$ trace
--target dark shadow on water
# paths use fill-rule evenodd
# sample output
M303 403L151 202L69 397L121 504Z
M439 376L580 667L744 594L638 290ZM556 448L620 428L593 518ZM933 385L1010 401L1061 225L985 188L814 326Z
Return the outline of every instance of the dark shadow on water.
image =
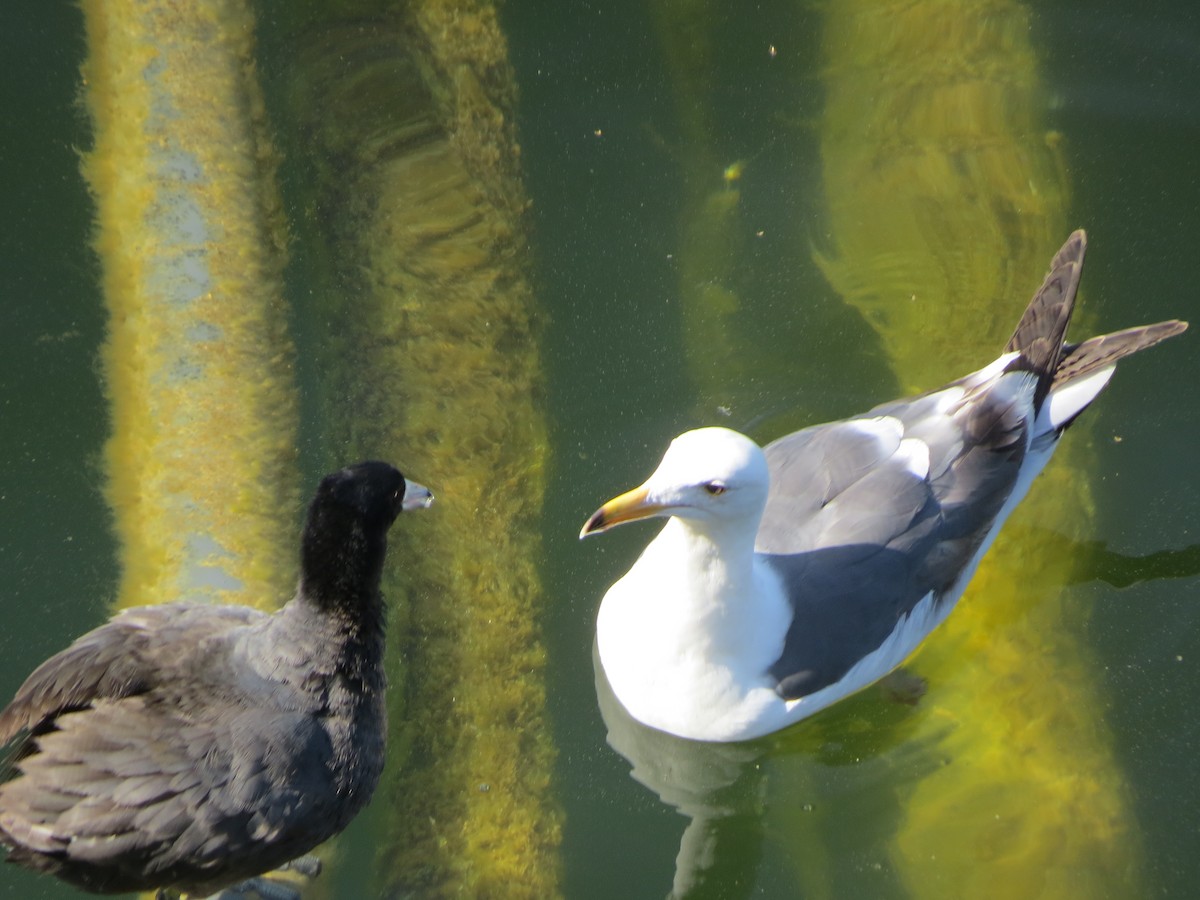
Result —
M1159 551L1143 555L1124 554L1110 548L1104 540L1073 540L1051 530L1027 527L1009 529L1013 533L1025 531L1016 538L1020 542L1037 542L1052 547L1054 554L1074 559L1076 563L1069 580L1069 584L1083 584L1098 580L1120 590L1144 582L1200 576L1200 543L1177 549Z

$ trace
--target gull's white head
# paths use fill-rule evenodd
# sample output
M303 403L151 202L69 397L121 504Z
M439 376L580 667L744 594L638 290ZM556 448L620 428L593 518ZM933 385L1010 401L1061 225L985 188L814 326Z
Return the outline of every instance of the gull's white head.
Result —
M589 518L580 533L581 538L623 523L650 517L676 517L690 521L702 529L752 519L756 524L765 506L769 485L768 467L762 449L748 437L726 428L708 427L683 433L672 442L655 472L640 486L606 503Z

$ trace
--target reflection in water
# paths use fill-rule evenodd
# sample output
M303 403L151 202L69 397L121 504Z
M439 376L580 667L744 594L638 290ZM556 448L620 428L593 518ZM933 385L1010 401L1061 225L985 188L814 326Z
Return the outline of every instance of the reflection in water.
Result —
M682 835L673 878L671 898L729 898L750 897L756 882L763 841L764 773L761 761L769 746L766 742L714 743L686 740L648 727L634 720L615 698L593 646L593 663L598 704L606 727L608 744L630 762L634 779L656 793L660 799L689 820Z
M674 864L671 897L693 900L795 895L796 875L776 872L763 859L772 851L783 855L790 867L801 870L805 898L879 897L900 895L899 879L884 850L897 821L890 806L893 793L947 764L936 748L948 730L930 711L895 701L885 690L871 689L790 729L752 742L714 743L682 739L648 727L634 720L615 698L593 646L593 664L597 698L610 746L631 764L631 776L687 819ZM842 859L870 860L870 865L844 866Z

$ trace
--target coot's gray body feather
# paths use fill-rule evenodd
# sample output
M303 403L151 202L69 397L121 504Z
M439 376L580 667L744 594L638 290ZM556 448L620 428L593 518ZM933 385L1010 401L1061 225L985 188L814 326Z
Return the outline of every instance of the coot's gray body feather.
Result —
M380 776L384 755L383 609L378 587L387 527L399 509L407 483L390 467L368 471L371 490L350 499L350 515L318 515L319 491L305 531L304 574L297 596L274 616L244 607L178 603L125 610L38 667L0 716L0 744L12 743L10 780L0 786L0 840L10 848L9 860L52 873L90 890L111 893L170 886L203 894L277 867L340 831L367 802ZM381 506L363 526L355 506L364 502Z

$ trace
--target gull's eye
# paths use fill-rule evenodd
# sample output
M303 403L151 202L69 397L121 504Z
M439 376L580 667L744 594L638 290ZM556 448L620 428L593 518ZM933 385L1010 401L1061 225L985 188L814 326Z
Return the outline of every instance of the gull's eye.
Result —
M717 496L723 494L727 489L726 485L718 481L711 481L703 484L704 489L710 496Z

